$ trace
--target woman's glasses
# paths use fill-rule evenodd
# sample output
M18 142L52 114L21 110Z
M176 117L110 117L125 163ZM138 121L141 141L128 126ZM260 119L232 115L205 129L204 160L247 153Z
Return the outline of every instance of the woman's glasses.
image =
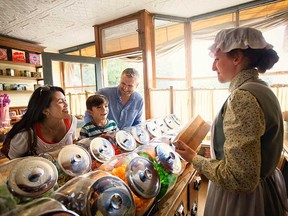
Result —
M40 88L40 96L41 96L43 91L46 92L46 91L50 91L50 87L53 87L49 85L45 85L38 88Z

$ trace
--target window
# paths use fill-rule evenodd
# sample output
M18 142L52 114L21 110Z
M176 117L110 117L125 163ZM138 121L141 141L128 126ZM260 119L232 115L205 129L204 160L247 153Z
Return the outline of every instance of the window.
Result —
M134 68L139 72L140 76L140 82L137 90L144 98L144 84L142 74L143 76L143 65L142 61L132 61L131 58L126 57L122 57L120 58L114 58L103 60L103 65L105 65L103 73L104 73L104 82L106 87L109 86L118 86L120 82L121 74L123 70L129 67Z
M155 20L155 35L156 69L156 88L169 88L169 86L173 86L177 88L186 88L186 83L185 58L184 35L184 23L180 23L176 22L161 20Z
M228 28L232 28L236 26L236 22L235 21L236 17L236 13L230 13L211 18L203 19L198 21L192 22L191 26L192 36L192 77L192 83L193 87L198 88L219 88L227 86L227 84L222 84L218 82L217 78L216 73L212 71L212 66L214 59L209 56L209 47L213 44L215 36L220 29Z
M279 61L275 64L273 68L267 71L265 74L261 75L261 78L271 85L287 85L288 81L287 61L288 57L287 46L288 48L287 39L288 31L288 27L284 25L280 25L267 31L264 31L263 34L266 40L274 46L273 48L277 53L279 57Z
M87 91L91 92L95 92L96 89L95 66L94 64L72 63L74 62L63 62L63 66L64 70L63 72L64 84L65 91L68 93L79 93ZM94 57L96 56L95 51L95 45L91 45L85 46L84 45L79 47L69 48L74 51L71 51L64 54L71 55L90 57Z
M129 16L120 18L109 22L94 26L94 29L96 37L96 44L100 44L96 48L96 57L114 57L117 55L123 55L141 51L143 43L139 42L145 37L143 35L145 26L143 17L147 14L144 9L134 14L130 14Z
M117 86L119 85L122 71L127 68L134 68L139 72L140 76L139 86L138 86L136 91L140 93L144 99L144 83L142 75L143 75L143 62L135 59L133 61L133 56L125 56L127 57L112 58L104 60L103 61L103 65L105 65L105 67L103 67L104 79L105 87L112 86ZM144 109L143 115L145 116L145 111Z
M102 48L103 54L105 54L119 51L124 50L126 50L139 47L138 28L138 21L136 20L132 20L121 24L110 27L108 27L102 30Z
M187 72L186 77L191 77L191 81L192 93L187 95L183 103L176 101L180 97L175 97L169 106L174 106L175 100L178 106L182 106L188 109L192 109L191 116L183 115L183 109L179 111L178 116L190 118L197 114L201 115L206 120L211 121L218 112L229 93L228 90L229 83L219 83L216 73L212 70L213 59L209 55L209 46L211 46L217 33L222 29L236 27L237 25L254 27L262 31L267 41L273 45L280 58L279 62L270 70L260 76L271 85L280 103L282 110L287 110L287 101L288 79L287 64L288 54L287 50L288 44L287 40L288 30L286 19L288 14L286 1L283 1L256 7L214 16L214 17L205 18L191 17L191 45L192 49L191 54L191 72L185 67L190 65L183 61L186 53L180 51L185 44L180 42L184 38L183 31L176 27L183 25L180 23L168 21L155 20L156 78L156 89L171 86L177 88L181 85L184 91L190 91L188 79L185 80L185 69ZM173 34L169 34L168 28L173 28ZM160 106L152 109L165 110ZM165 97L166 101L170 99L171 95ZM191 106L184 106L191 101ZM165 58L160 58L165 55Z
M87 91L95 91L95 65L93 64L84 64L76 63L64 62L64 77L65 89L67 93L79 93Z

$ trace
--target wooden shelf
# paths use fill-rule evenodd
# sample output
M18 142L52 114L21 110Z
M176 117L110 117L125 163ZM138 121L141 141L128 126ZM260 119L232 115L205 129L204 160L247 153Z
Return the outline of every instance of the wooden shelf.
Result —
M17 76L10 76L0 75L0 78L16 79L20 79L33 80L39 81L43 80L43 78L35 77L31 77Z
M7 60L0 60L0 64L3 63L13 65L24 66L29 67L42 68L42 65L38 65L29 63L19 62L15 62Z
M2 46L25 51L39 53L43 53L45 47L38 45L38 44L25 41L20 41L22 40L7 37L1 36L0 37L0 45Z
M0 90L0 93L7 93L5 94L10 93L29 93L30 94L34 92L35 91L29 90Z
M178 210L180 205L183 205L183 215L191 215L187 213L189 212L190 214L191 210L193 201L198 199L198 191L193 189L195 178L197 173L196 171L191 164L187 164L185 169L183 173L179 176L177 181L175 185L171 191L170 191L159 201L154 202L154 204L147 213L149 215L153 216L157 216L176 215L177 210Z

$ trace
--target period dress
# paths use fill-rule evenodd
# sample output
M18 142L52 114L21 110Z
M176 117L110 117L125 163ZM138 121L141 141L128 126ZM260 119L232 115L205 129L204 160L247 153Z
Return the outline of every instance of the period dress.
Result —
M231 93L218 115L215 119L212 126L211 159L206 159L197 155L193 160L194 167L209 179L209 186L204 215L206 216L225 215L242 216L281 215L285 215L285 210L283 206L287 205L285 183L280 170L276 169L279 160L283 145L283 123L281 110L277 99L274 94L264 82L258 78L258 72L254 69L250 69L239 73L232 81L229 88Z

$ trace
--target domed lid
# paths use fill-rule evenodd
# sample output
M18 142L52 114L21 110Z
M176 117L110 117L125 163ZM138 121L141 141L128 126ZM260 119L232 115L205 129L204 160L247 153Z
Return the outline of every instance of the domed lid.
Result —
M56 167L53 163L46 159L41 157L27 157L20 162L16 163L14 167L11 171L9 175L7 185L11 192L18 195L25 197L37 197L42 195L47 192L56 185L58 177L58 173Z
M93 139L90 144L90 151L93 157L98 161L102 163L106 162L107 161L113 156L115 155L115 151L112 145L107 139L101 137L97 137Z
M162 134L161 130L158 125L157 125L152 121L147 121L146 123L146 127L151 136L156 137L160 137Z
M172 129L176 128L176 124L174 120L173 120L171 116L166 116L164 119L164 121L169 128Z
M121 215L134 216L136 209L134 200L131 192L127 185L119 178L111 175L112 176L106 176L99 179L95 181L90 190L87 197L89 202L87 206L90 215Z
M160 129L162 133L166 133L168 130L167 124L165 123L163 118L157 118L159 119L155 119L154 121L157 126L158 124L158 126Z
M150 138L149 135L148 131L144 128L141 126L133 126L131 129L131 133L132 135L138 143L142 144L146 144L149 143Z
M85 149L89 151L90 144L93 139L94 138L86 138L82 139L78 141L77 140L77 145L78 145L85 148Z
M174 114L172 114L170 115L172 119L176 124L177 126L181 126L181 122L179 118Z
M133 151L136 147L136 143L134 138L130 134L123 130L120 130L116 132L116 140L117 144L121 147L120 148L126 151Z
M170 145L163 143L159 143L156 147L156 149L157 157L161 165L162 165L164 169L171 173L175 174L179 174L180 173L182 168L182 164L180 159L178 155L171 147Z
M158 173L156 169L153 165L148 159L141 157L137 157L133 158L130 162L127 168L126 174L126 178L130 187L135 194L140 197L148 199L157 196L160 190L160 178Z
M89 172L91 168L91 162L92 164L90 153L82 147L74 144L72 144L66 146L62 148L58 155L57 162L62 170L68 175L73 177L76 176Z

